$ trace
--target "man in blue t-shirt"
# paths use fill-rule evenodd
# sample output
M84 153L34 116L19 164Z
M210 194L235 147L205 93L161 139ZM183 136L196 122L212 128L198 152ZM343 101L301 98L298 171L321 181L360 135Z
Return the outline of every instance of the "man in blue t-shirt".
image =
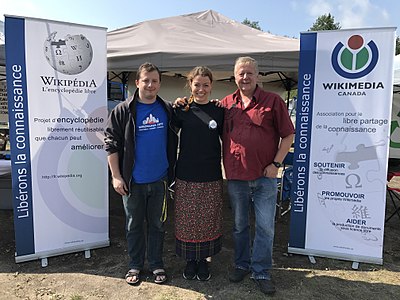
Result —
M176 160L177 144L178 138L175 130L170 124L172 113L172 106L157 95L161 84L161 74L158 68L150 63L144 63L138 69L135 82L137 89L134 95L114 108L109 117L105 135L106 150L108 154L108 161L112 177L112 183L115 191L122 196L126 219L126 235L130 260L129 269L125 277L127 284L134 285L140 283L140 273L143 269L146 251L149 268L154 276L154 282L160 284L167 280L167 275L164 269L162 256L164 235L164 223L166 219L167 207L166 203L167 187L174 178L174 168ZM145 236L145 227L147 231L147 246ZM148 226L144 225L146 220Z

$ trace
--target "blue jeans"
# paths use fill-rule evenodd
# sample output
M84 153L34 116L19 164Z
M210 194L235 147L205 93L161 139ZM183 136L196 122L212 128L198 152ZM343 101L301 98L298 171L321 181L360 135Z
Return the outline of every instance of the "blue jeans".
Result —
M277 189L276 178L262 177L252 181L228 180L228 191L234 215L234 226L233 235L235 251L235 267L245 270L251 270L253 279L271 279L269 271L272 267L272 253L273 247ZM255 235L252 250L251 252L250 229L249 215L252 201L255 215Z
M134 269L143 270L146 250L145 233L145 228L147 231L147 258L150 272L164 267L162 258L164 237L165 233L163 215L164 200L166 202L166 182L162 180L156 182L147 184L131 184L130 194L122 197L126 218L126 235L128 247L128 252L130 259L129 268Z

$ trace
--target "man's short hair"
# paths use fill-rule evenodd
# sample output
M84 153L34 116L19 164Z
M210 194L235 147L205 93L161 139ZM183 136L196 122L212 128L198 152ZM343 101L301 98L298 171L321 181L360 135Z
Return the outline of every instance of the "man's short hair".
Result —
M256 76L259 73L258 62L253 58L249 56L245 56L243 57L238 57L235 62L234 71L234 73L236 73L236 69L238 65L245 64L250 64L254 66L256 71Z
M159 80L161 83L161 73L157 66L154 65L154 64L147 62L146 62L139 66L139 67L136 74L136 80L139 80L142 73L144 72L148 72L157 71L159 75Z

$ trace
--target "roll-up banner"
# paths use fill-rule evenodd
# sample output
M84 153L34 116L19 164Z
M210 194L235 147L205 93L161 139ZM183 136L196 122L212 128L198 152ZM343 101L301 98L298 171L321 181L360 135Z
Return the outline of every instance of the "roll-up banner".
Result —
M358 29L301 33L300 45L299 92L297 107L294 168L289 246L288 251L293 253L334 258L353 261L382 264L385 212L387 167L390 136L390 124L393 85L393 63L395 44L395 28Z
M16 251L16 262L45 258L51 256L102 247L109 245L108 221L108 188L106 154L103 148L103 131L107 117L106 82L106 28L95 27L23 17L5 16L7 90L12 168L12 182Z

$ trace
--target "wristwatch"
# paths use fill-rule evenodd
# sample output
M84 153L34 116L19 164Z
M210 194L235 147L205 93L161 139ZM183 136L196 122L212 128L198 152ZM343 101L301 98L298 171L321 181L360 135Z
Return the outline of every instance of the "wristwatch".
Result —
M275 167L279 168L282 167L282 163L281 163L274 161L272 163Z

